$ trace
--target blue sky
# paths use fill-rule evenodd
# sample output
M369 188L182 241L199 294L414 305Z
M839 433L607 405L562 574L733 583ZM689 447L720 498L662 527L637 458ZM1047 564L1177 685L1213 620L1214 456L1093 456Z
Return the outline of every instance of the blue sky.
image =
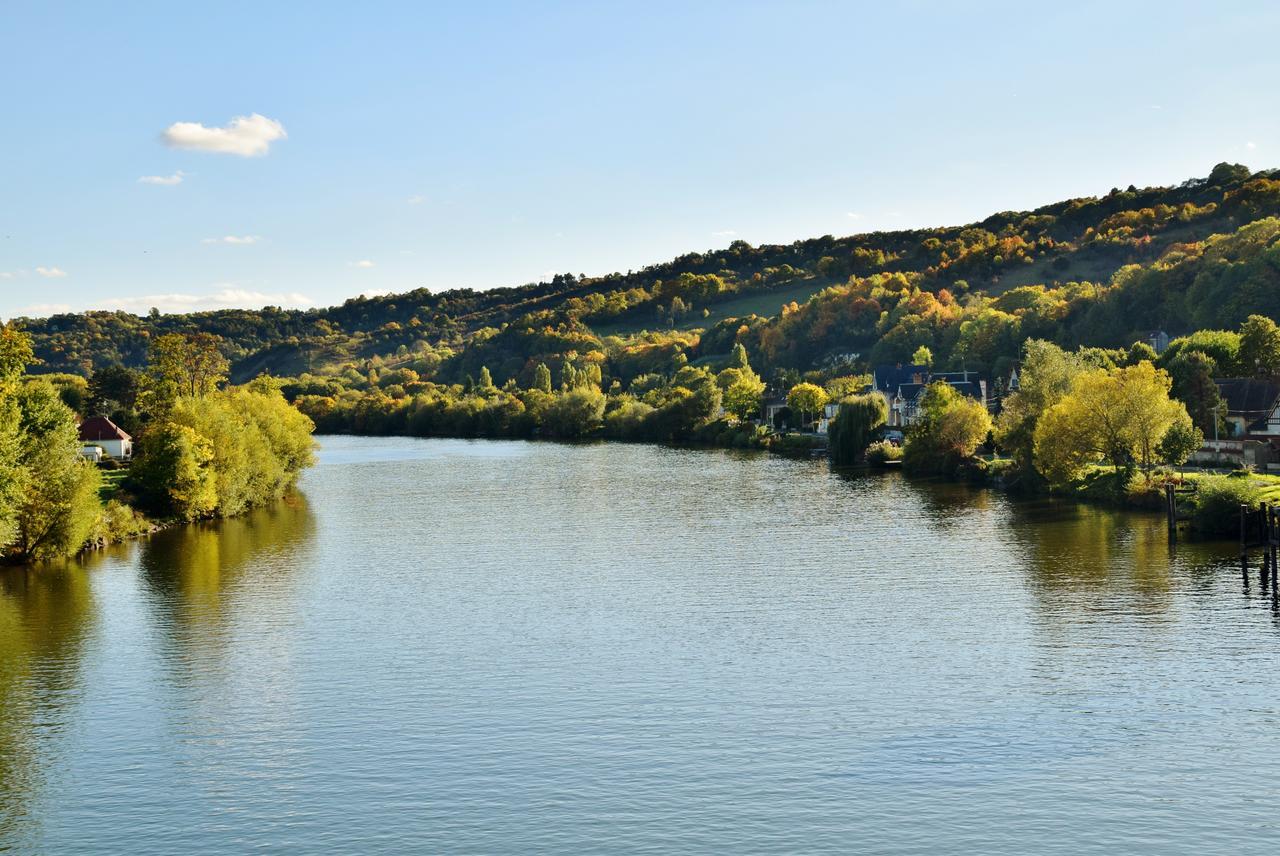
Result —
M1260 168L1280 166L1280 8L1273 3L1023 3L659 3L61 4L0 1L0 79L6 81L0 169L0 316L98 308L182 310L234 305L328 305L365 292L517 285L563 270L593 274L632 268L743 239L754 243L959 222L1122 186L1175 183L1229 159ZM236 132L219 132L239 117L253 117Z

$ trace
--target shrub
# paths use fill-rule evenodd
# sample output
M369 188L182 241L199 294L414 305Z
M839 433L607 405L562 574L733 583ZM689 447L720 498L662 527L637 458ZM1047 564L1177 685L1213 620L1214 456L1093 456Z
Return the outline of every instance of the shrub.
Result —
M1194 528L1205 535L1226 536L1239 532L1239 511L1241 505L1257 506L1261 491L1251 479L1226 476L1205 476L1199 480L1199 488L1196 494L1192 523Z
M870 465L880 467L886 466L888 463L901 460L903 456L903 448L887 441L880 441L869 446L866 451L866 460Z

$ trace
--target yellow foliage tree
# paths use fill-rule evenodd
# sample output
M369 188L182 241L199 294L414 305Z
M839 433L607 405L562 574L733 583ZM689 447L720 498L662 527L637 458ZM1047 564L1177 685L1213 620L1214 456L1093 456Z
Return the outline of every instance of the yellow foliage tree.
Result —
M1122 470L1129 470L1136 464L1148 470L1157 459L1157 446L1174 425L1190 427L1190 418L1183 404L1169 397L1171 382L1167 373L1144 361L1133 366L1109 370L1097 369L1077 375L1067 396L1047 410L1037 424L1034 436L1035 467L1052 483L1063 484L1076 478L1089 466L1106 461Z

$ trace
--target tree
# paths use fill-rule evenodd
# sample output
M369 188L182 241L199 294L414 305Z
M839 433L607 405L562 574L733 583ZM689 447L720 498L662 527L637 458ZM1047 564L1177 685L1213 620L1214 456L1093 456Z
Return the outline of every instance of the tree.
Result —
M929 385L923 394L917 420L908 430L903 459L905 467L920 472L948 473L973 455L990 433L992 425L990 415L981 403L962 394L945 382L939 381Z
M792 410L800 412L802 416L802 423L808 424L810 414L820 411L829 400L826 392L822 387L806 382L801 382L791 388L787 396L788 404Z
M1030 340L1024 343L1022 369L1019 378L1019 389L1006 399L996 426L995 437L1000 446L1013 457L1017 465L1025 471L1031 471L1033 467L1035 429L1042 414L1068 393L1075 377L1084 370L1080 356L1065 351L1052 343L1042 340Z
M727 368L734 368L746 371L751 370L746 349L742 342L737 342L734 346L731 352L729 363Z
M220 337L207 333L190 334L166 334L154 340L149 351L148 377L152 394L162 402L170 402L178 396L202 397L215 390L226 379L229 363L219 350Z
M716 377L717 386L722 390L722 403L725 410L742 420L746 420L759 411L766 385L760 378L748 369L727 368Z
M83 546L102 513L98 497L100 478L97 468L77 456L79 444L74 415L62 402L52 386L44 382L32 382L17 393L20 437L19 460L27 475L16 515L17 531L13 549L19 559L38 560L74 554Z
M529 388L550 394L552 390L552 380L550 370L545 363L539 363L535 368L532 386Z
M1240 328L1240 340L1239 361L1244 371L1255 376L1268 377L1280 374L1280 328L1268 317L1254 314L1249 316Z
M1181 353L1169 363L1168 368L1172 383L1171 394L1184 403L1194 425L1207 436L1224 436L1229 432L1226 419L1227 405L1215 380L1217 365L1213 358L1200 351L1189 350Z
M929 347L925 345L921 345L915 351L912 356L912 364L931 368L933 364L933 354Z
M886 423L888 412L888 404L884 396L877 390L866 394L847 397L840 402L835 419L829 427L830 452L832 463L839 466L846 466L857 462L870 443L875 430Z
M87 393L89 406L96 412L110 415L119 410L131 410L136 406L140 383L139 373L135 370L118 365L102 367L95 371L89 380Z
M1204 443L1204 434L1189 421L1178 420L1166 431L1157 447L1157 456L1163 462L1171 466L1180 466Z
M1156 351L1150 344L1144 341L1135 341L1130 347L1127 354L1126 365L1134 365L1143 361L1156 362L1158 358Z
M479 389L483 392L489 392L495 389L494 383L490 372L487 366L482 366L480 370L478 385Z
M605 405L605 396L597 387L579 387L560 393L547 409L542 426L549 436L565 439L579 439L592 433L598 428L603 417Z
M1096 369L1081 374L1074 379L1070 393L1042 415L1034 435L1035 466L1053 484L1064 484L1078 477L1089 466L1105 461L1116 467L1125 484L1135 463L1146 469L1156 462L1158 445L1170 428L1180 422L1191 423L1185 407L1168 395L1171 384L1170 376L1145 361L1135 366L1107 370Z

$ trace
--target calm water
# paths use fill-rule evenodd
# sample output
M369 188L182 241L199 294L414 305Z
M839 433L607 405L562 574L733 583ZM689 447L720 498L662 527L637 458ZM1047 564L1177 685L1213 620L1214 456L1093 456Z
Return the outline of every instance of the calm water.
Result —
M1071 507L1019 505L997 495L881 477L840 478L818 463L646 447L327 438L299 499L235 522L177 530L65 568L0 573L0 848L26 853L501 852L1233 853L1276 853L1280 843L1280 620L1255 580L1247 592L1227 548L1183 547L1171 555L1160 520Z

